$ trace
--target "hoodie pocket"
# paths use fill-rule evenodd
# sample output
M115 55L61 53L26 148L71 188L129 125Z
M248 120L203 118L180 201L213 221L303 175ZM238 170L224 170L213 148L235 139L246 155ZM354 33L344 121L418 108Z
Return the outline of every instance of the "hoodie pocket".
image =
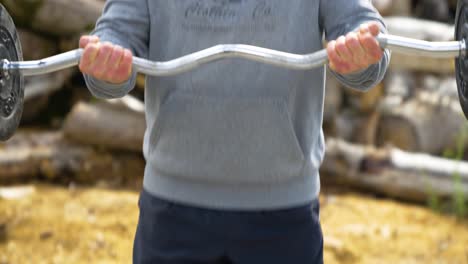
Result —
M149 162L158 173L170 177L180 177L189 180L231 184L254 183L261 184L286 181L301 174L304 161L304 156L294 131L285 99L255 99L223 98L212 98L192 95L172 94L161 107L158 118L151 133Z

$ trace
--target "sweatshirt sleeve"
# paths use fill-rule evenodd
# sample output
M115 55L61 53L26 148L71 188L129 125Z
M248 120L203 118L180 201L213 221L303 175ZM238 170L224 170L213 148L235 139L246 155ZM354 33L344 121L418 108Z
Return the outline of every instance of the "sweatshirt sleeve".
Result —
M367 22L375 21L380 23L382 33L387 33L385 24L381 16L372 5L370 0L320 0L320 24L325 33L326 40L328 41L337 39L340 36L359 29L360 25ZM348 74L344 75L331 71L341 83L349 87L365 91L373 87L382 81L390 60L391 53L386 49L382 58L378 63L374 64L363 70L356 73Z
M129 49L133 52L134 56L146 58L148 53L148 45L150 21L148 11L147 0L107 0L102 15L98 20L95 28L92 34L98 36L102 42L109 42ZM88 75L84 75L85 81L89 90L95 97L107 99L114 98L123 97L134 88L136 81L136 72L134 71L129 81L121 84L111 84L97 79Z

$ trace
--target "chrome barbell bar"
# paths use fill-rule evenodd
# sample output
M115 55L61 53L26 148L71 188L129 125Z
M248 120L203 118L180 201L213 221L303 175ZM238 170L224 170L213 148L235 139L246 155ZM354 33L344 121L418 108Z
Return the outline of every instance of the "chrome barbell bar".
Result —
M237 44L225 44L223 45L218 45L165 62L150 61L142 58L134 57L133 62L134 70L143 74L154 76L170 76L185 72L195 68L200 65L225 58L237 57L291 69L307 70L325 65L328 61L327 53L325 49L309 54L302 55L283 52L249 45ZM439 58L454 58L460 56L464 56L466 52L466 45L464 40L458 41L434 42L419 40L387 34L380 34L376 38L382 48L388 49L394 52L412 55ZM40 75L57 71L78 65L83 52L82 48L39 60L29 61L12 61L2 60L3 73L18 70L24 76Z

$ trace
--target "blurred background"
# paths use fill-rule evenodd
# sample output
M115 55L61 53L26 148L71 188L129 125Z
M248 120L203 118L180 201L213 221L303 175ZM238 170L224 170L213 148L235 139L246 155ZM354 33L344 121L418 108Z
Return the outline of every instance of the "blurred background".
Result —
M385 80L366 94L342 86L333 78L328 78L324 121L327 143L326 157L322 167L321 220L325 238L325 263L468 263L468 163L467 158L468 126L458 102L453 60L405 56L394 53ZM132 243L138 216L137 202L144 168L141 146L145 127L143 98L145 77L140 76L136 87L129 96L116 100L101 100L91 97L77 68L26 79L25 106L20 128L13 138L0 145L0 264L27 263L131 263ZM13 17L18 28L25 60L35 60L77 48L78 38L92 29L103 8L104 0L0 0ZM432 41L453 41L456 0L371 0L385 18L390 34Z

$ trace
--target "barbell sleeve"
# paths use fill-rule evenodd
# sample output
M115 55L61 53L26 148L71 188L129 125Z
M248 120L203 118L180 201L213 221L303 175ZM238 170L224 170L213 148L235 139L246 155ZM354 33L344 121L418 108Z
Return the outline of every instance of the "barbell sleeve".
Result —
M419 56L437 58L453 58L457 57L461 55L465 56L466 46L464 40L458 41L435 42L420 40L409 38L392 35L381 34L377 38L379 43L382 48L387 48L393 52L400 53L412 56Z
M283 52L249 45L237 44L225 44L215 46L193 53L169 61L161 62L150 61L142 58L134 57L133 62L134 70L147 75L156 76L167 76L174 75L188 71L195 68L200 65L225 58L237 57L291 69L306 70L322 66L328 62L327 53L325 49L309 54L302 55ZM431 42L385 34L381 34L376 38L382 49L386 48L394 52L410 55L440 58L454 58L465 54L466 46L464 41ZM71 51L47 58L39 60L29 61L19 61L11 62L4 60L2 64L4 72L19 70L25 76L39 75L53 72L78 65L83 52L82 48Z

